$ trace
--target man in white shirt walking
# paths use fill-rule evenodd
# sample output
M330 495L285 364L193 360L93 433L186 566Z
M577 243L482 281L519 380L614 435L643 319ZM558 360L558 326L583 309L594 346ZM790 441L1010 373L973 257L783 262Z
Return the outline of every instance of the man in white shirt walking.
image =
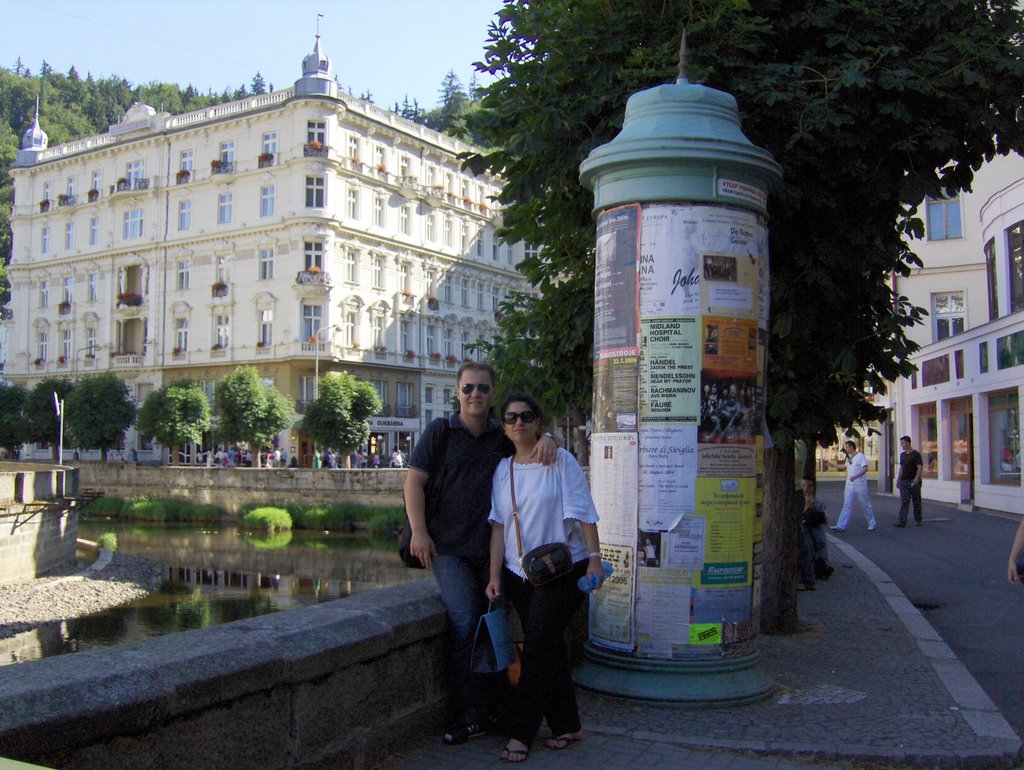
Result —
M845 531L847 527L855 504L859 504L868 523L868 531L875 531L877 524L868 492L866 475L868 470L868 462L866 456L858 450L855 442L849 440L844 443L844 451L847 457L846 467L847 471L847 479L845 489L843 506L836 524L830 529L840 532Z

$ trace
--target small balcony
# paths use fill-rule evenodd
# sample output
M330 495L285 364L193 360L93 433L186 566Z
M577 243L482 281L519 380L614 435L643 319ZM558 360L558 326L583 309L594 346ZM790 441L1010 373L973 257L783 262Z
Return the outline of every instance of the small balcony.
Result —
M256 342L255 353L256 357L268 356L272 356L272 345L261 342Z
M51 207L51 202L49 199L45 199L39 202L39 209L40 213L44 213L49 211Z
M222 281L219 281L212 284L211 291L211 296L214 298L223 298L228 296L229 291L229 287L227 283Z
M129 351L111 351L111 360L113 368L122 368L139 367L142 363L142 355Z
M332 282L328 273L316 268L297 272L296 284L302 286L319 286L328 287L332 286Z
M224 345L220 344L216 344L211 347L210 352L210 358L225 358L227 355L227 349Z
M274 165L275 157L273 153L261 153L258 157L258 168L266 168Z
M114 185L110 187L110 194L114 194L139 191L144 191L150 189L150 178L138 177L134 178L119 178Z
M177 172L175 176L175 180L177 185L181 185L189 183L191 180L191 172L187 169L182 169Z
M6 321L13 320L14 316L14 313L12 308L4 306L5 307L0 307L0 321Z
M303 157L327 158L329 153L329 148L325 145L323 143L314 141L305 144L303 148Z
M96 202L100 197L100 190L95 188L89 190L87 194L87 199L89 203Z
M140 307L143 303L143 298L141 294L130 292L122 292L117 295L116 307Z
M395 417L418 417L416 405L398 404L395 405L394 414Z
M77 205L77 196L73 194L60 194L57 199L58 207L73 206Z
M62 316L70 315L72 306L70 301L63 301L58 304L58 313Z
M228 174L233 174L235 171L235 165L234 161L224 160L212 160L210 164L211 170L211 174L215 175Z

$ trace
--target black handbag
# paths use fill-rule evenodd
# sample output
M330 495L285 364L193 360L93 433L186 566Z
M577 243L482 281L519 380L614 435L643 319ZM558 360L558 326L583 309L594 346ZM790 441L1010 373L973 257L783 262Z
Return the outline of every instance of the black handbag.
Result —
M436 511L445 474L449 427L448 420L439 417L438 432L438 443L435 447L434 456L434 462L424 490L425 504L424 510L425 520L428 526ZM409 568L426 569L419 558L411 554L409 550L412 535L410 522L407 514L402 527L397 537L396 547L402 563Z
M554 542L545 544L532 549L524 555L522 545L518 508L515 497L514 478L514 456L509 463L513 521L515 526L519 554L523 571L527 579L531 584L539 586L569 574L573 567L571 551L566 543Z
M822 510L813 507L803 511L803 523L806 527L811 528L817 527L823 525L827 522L827 516Z

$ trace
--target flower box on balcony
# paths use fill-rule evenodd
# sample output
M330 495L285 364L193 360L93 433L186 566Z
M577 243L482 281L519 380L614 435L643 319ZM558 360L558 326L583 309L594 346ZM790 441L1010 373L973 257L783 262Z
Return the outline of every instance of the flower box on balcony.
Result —
M373 350L377 353L386 353L387 351L387 347L383 345L376 345Z
M127 306L139 306L142 302L142 296L136 293L126 292L117 293L117 299L118 303Z
M221 160L217 159L214 159L210 161L211 172L212 171L216 172L220 169L222 164Z
M57 363L62 365L67 363L67 359L64 355L60 355L57 359Z
M58 203L58 206L70 206L75 204L76 200L76 196L72 194L59 194L57 199Z
M71 303L68 301L63 301L58 304L58 310L61 315L65 315L71 312Z
M382 164L378 164L377 169L377 171L383 174L387 174L387 169L386 165Z
M51 200L45 199L39 202L39 209L41 213L48 212L51 206Z
M191 177L191 172L186 169L182 169L177 172L176 177L176 183L180 185L180 184L184 184L189 182Z
M183 355L184 351L184 349L180 347L175 347L172 351L172 355L176 357Z
M122 178L117 179L115 186L116 191L120 192L131 189L131 182L126 178L122 177Z
M33 362L35 366L40 367L44 365L46 361L42 358L36 358Z
M262 348L266 346L266 343L261 340L256 342L256 347L258 348Z
M90 189L87 194L87 198L88 202L94 202L98 200L100 196L100 193L99 189Z
M84 357L84 359L89 360L94 360L96 359L96 355L92 353L87 353Z
M319 150L323 149L323 143L316 141L307 142L307 146L312 150Z
M458 358L453 354L449 354L444 358L448 364L453 365L458 362Z
M415 297L414 293L410 290L403 290L401 293L405 299L410 301L414 299Z
M360 343L357 341L353 341L350 346L351 348L356 349L360 349Z
M463 202L466 207L469 207L473 205L473 203L472 199L468 197L464 197Z
M307 272L314 273L318 273L322 270L319 266L313 265L308 268Z
M318 336L315 334L309 336L308 341L311 344L316 344L318 341Z
M224 346L220 343L216 343L211 347L211 351L219 351L224 349Z
M434 311L439 310L439 302L438 298L430 295L427 299L427 305L429 310Z
M274 162L274 157L275 157L273 153L266 152L262 153L258 156L258 167L261 168L272 166Z
M212 284L212 296L214 297L221 298L226 296L228 292L228 284L225 282L219 281Z
M354 156L350 158L351 163L356 166L360 166L363 164L358 156Z
M435 361L440 361L441 357L441 353L434 351L436 352L434 352L430 354L430 358Z
M414 350L409 349L405 351L405 358L410 360L414 359L416 355Z

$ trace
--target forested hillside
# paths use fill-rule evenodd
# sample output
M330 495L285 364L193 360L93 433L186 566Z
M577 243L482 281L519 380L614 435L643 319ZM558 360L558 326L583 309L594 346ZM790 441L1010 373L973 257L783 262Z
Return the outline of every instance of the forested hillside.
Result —
M200 93L190 85L184 88L172 83L151 83L133 86L130 80L118 76L96 79L89 75L82 79L74 66L65 74L53 72L44 62L40 73L31 71L19 61L11 69L0 67L0 307L10 301L6 267L11 257L11 233L9 219L14 187L9 175L22 134L31 126L37 95L40 100L40 123L52 146L75 139L106 132L109 126L117 122L132 103L143 102L161 111L177 114L273 90L257 72L250 83L232 91ZM467 91L451 71L440 86L438 106L427 112L414 100L390 106L400 115L433 128L473 141L467 133L465 115L478 106L475 84ZM362 94L361 98L372 100L371 94Z

